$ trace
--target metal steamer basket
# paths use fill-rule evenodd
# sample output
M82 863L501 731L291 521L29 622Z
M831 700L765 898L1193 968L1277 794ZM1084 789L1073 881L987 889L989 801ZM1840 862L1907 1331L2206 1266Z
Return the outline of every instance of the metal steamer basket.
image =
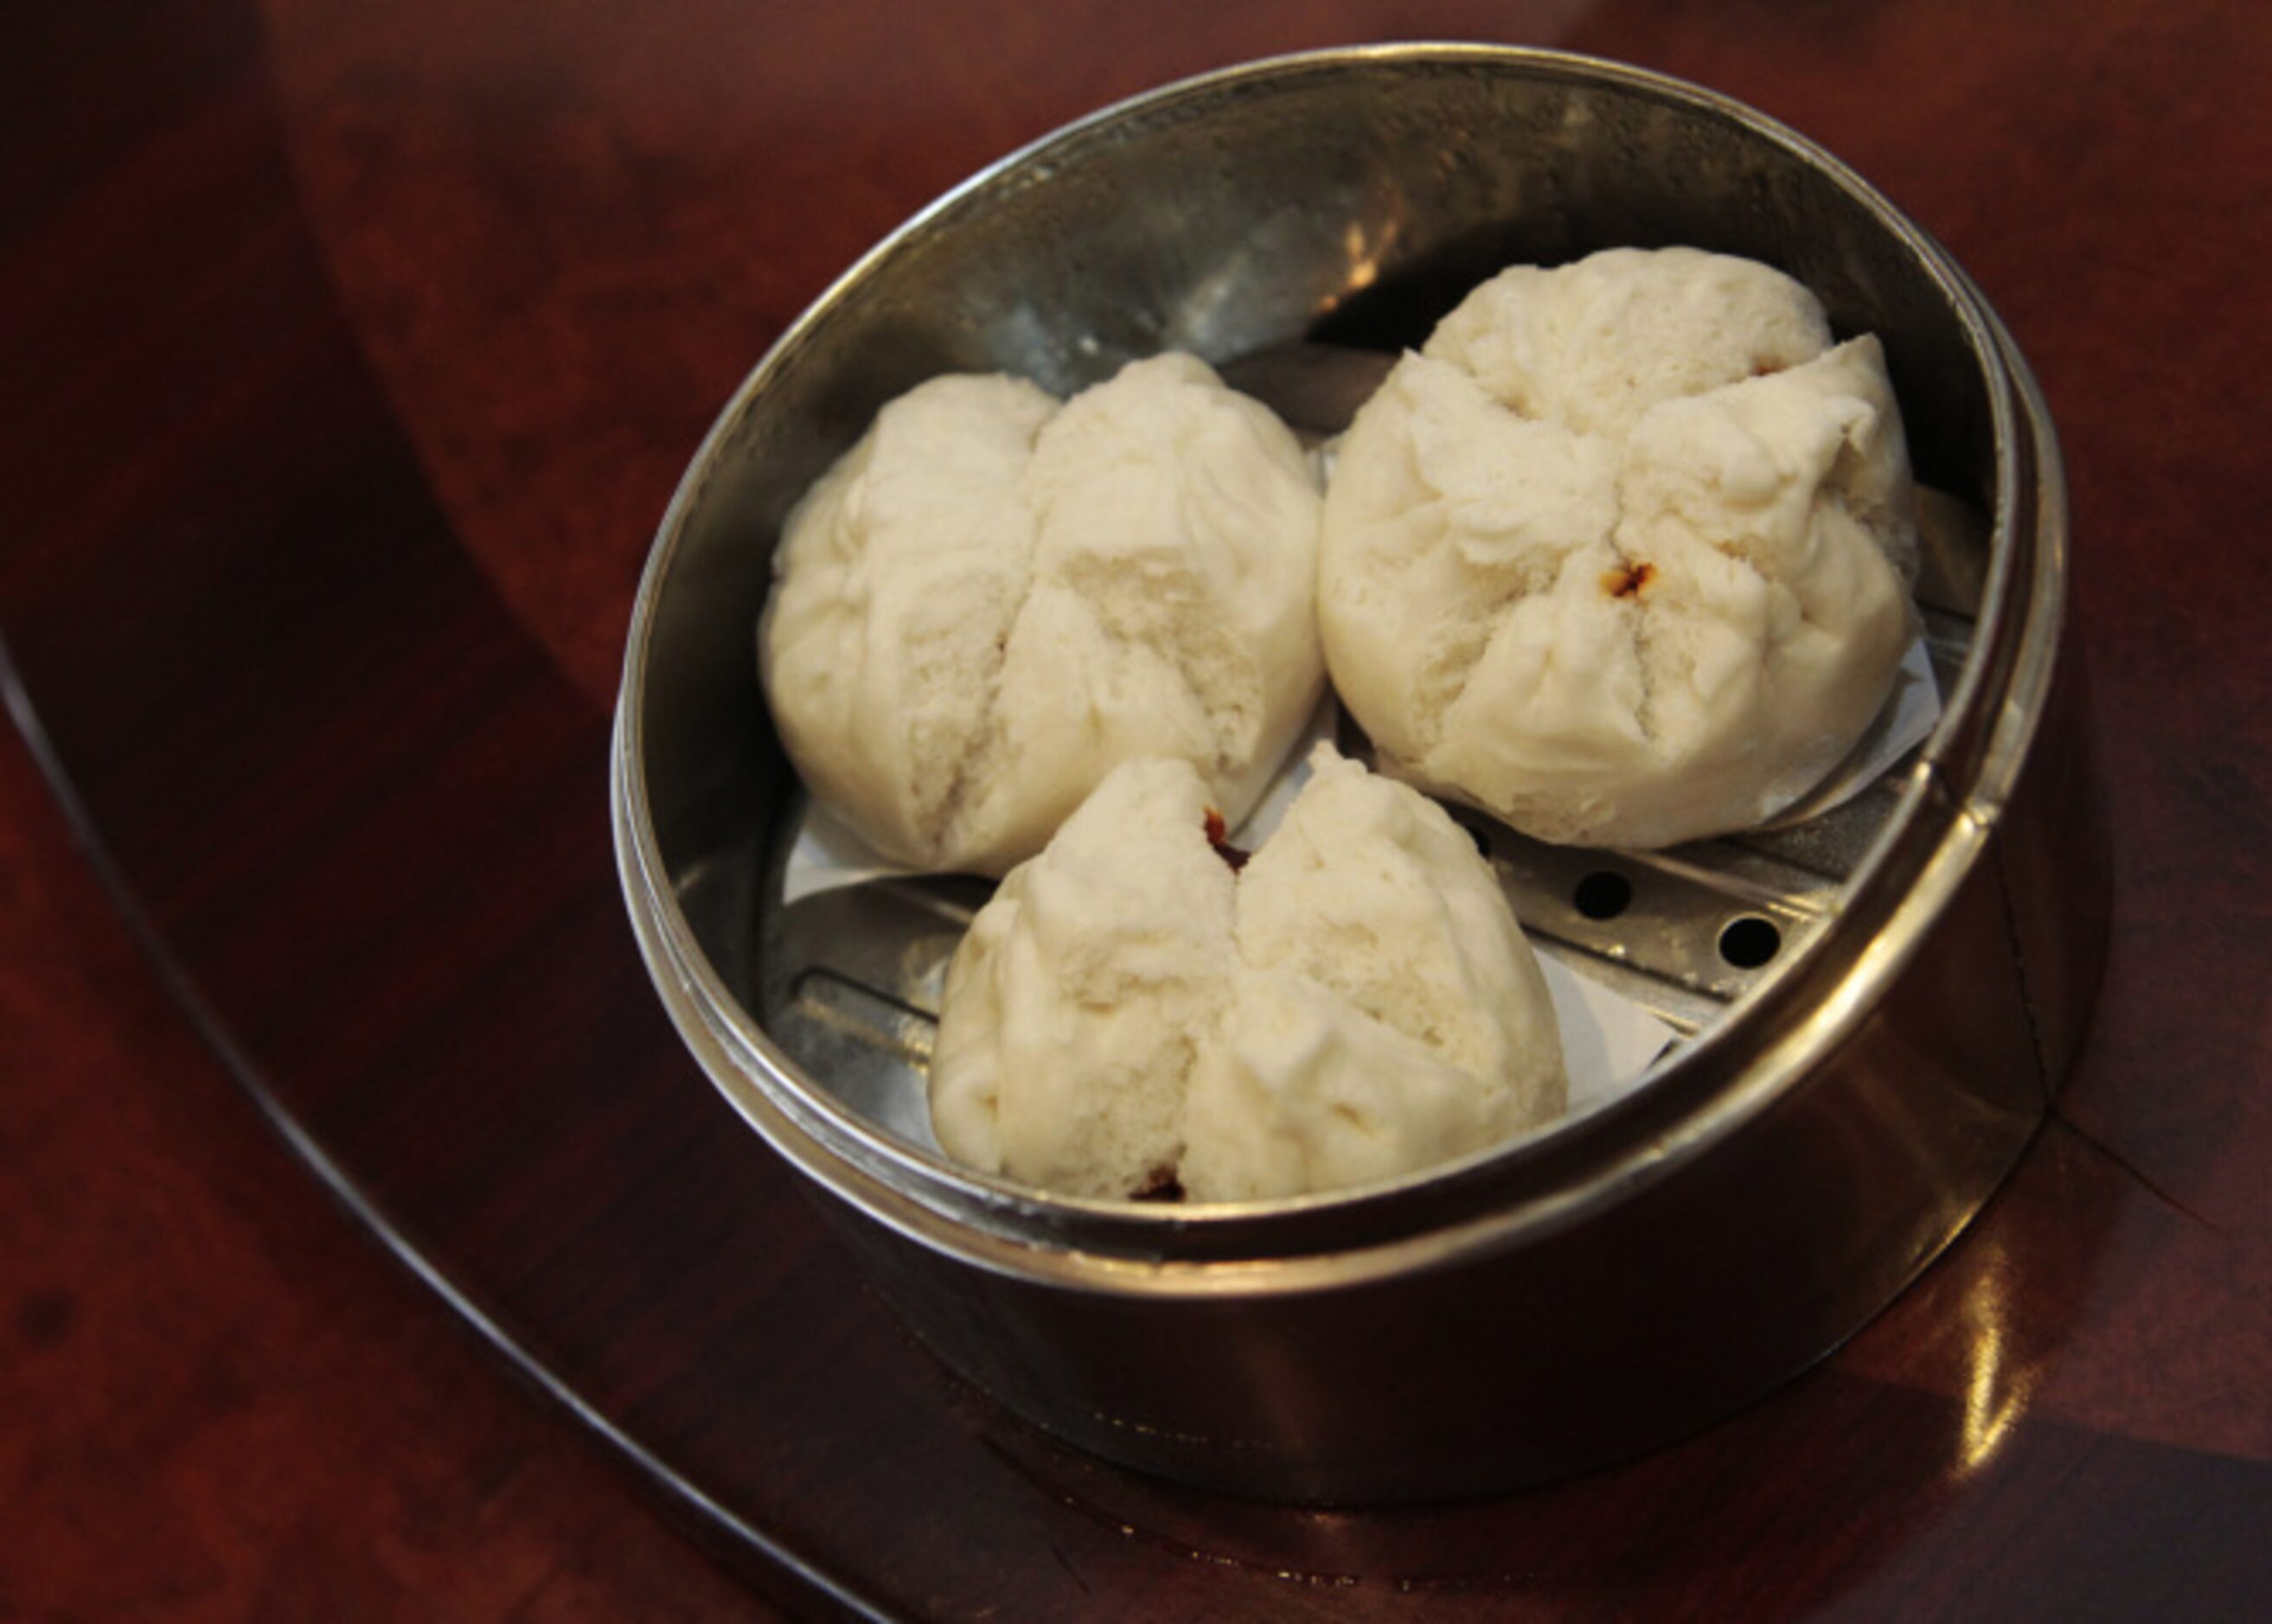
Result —
M1838 161L1756 113L1696 87L1610 63L1541 51L1430 45L1274 59L1185 82L1099 113L1013 156L927 208L857 264L789 329L729 403L669 506L638 595L618 710L612 810L629 911L661 996L696 1059L750 1124L803 1176L879 1289L949 1367L1049 1432L1120 1463L1214 1487L1324 1502L1433 1497L1528 1483L1629 1457L1729 1413L1825 1355L1890 1300L1960 1232L2028 1144L2074 1052L2103 957L2106 881L2075 652L2064 644L2067 515L2052 428L2023 361L1977 290L1939 247ZM1505 264L1674 242L1747 255L1784 268L1819 294L1838 332L1884 339L1921 480L1940 493L1920 598L1946 711L1922 750L1852 803L1776 831L1647 854L1551 849L1484 824L1491 856L1538 943L1655 1009L1685 1035L1638 1089L1540 1136L1396 1184L1292 1201L1212 1206L1058 1199L947 1164L915 1126L941 972L983 887L963 880L881 880L783 903L783 854L804 800L772 733L754 674L753 638L781 516L889 398L942 370L1006 370L1065 394L1167 346L1226 362L1307 338L1387 348L1417 341L1466 290Z

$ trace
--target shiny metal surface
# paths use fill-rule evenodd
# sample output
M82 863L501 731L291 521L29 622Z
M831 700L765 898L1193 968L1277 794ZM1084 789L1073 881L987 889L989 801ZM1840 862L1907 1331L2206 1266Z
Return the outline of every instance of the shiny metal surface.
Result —
M614 816L632 918L667 1007L704 1068L754 1127L808 1176L878 1285L946 1362L1043 1427L1119 1461L1206 1484L1319 1501L1431 1496L1532 1480L1612 1461L1704 1425L1820 1358L1886 1303L1976 1212L2031 1135L2076 1041L2098 966L2106 905L2080 695L2059 653L2066 575L2064 489L2049 422L2022 361L1961 270L1850 173L1790 134L1710 93L1612 65L1538 52L1417 46L1291 57L1176 86L1071 127L949 194L860 263L784 336L725 411L667 515L638 601L618 713ZM1621 977L1693 1035L1641 1091L1543 1137L1396 1186L1289 1203L1183 1208L1056 1200L952 1167L920 1149L912 1109L938 973L978 891L956 881L881 884L779 907L779 852L802 803L759 702L751 639L785 507L891 396L939 369L1009 369L1064 391L1170 344L1225 361L1306 337L1379 347L1416 339L1471 283L1508 262L1673 241L1753 255L1809 282L1840 327L1884 339L1922 476L1994 525L1952 525L1929 602L1948 711L1911 768L1845 810L1795 828L1643 858L1553 850L1493 831L1492 851L1530 923ZM1739 916L1772 920L1780 946L1763 965L1730 965L1720 933ZM1612 920L1577 906L1580 885L1607 868L1631 883L1632 902Z

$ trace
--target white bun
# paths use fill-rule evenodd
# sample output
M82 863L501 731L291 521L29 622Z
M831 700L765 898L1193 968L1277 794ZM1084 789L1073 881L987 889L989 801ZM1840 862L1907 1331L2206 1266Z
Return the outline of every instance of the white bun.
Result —
M1173 1179L1196 1201L1289 1196L1400 1177L1496 1143L1563 1112L1567 1082L1545 982L1497 881L1467 835L1434 802L1319 745L1311 778L1261 850L1237 874L1209 844L1206 787L1185 763L1141 760L1116 770L1039 857L1014 870L976 920L950 968L930 1080L933 1127L947 1153L970 1165L1065 1195L1127 1196Z
M868 434L811 488L787 521L759 639L760 672L782 741L807 786L885 855L916 868L998 873L1035 853L1115 764L1143 755L1190 761L1227 814L1244 816L1291 745L1323 686L1313 609L1319 500L1312 468L1289 430L1259 404L1230 391L1195 357L1170 354L1131 365L1062 406L1035 385L1005 376L945 376L926 383L884 408Z
M1611 250L1551 272L1520 266L1484 285L1440 324L1422 354L1405 355L1339 444L1327 494L1319 579L1320 629L1334 684L1392 772L1490 811L1537 838L1649 847L1755 825L1805 793L1850 750L1882 704L1915 628L1913 489L1898 409L1873 337L1833 346L1819 303L1801 285L1762 264L1692 250Z

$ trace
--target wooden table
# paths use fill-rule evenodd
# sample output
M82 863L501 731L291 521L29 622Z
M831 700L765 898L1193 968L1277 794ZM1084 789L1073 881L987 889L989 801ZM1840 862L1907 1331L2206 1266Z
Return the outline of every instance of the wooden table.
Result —
M54 0L0 21L0 615L31 742L0 734L0 1615L27 1618L705 1618L848 1611L942 1619L2261 1616L2272 1601L2272 602L2270 122L2272 14L2191 0L1995 10L1959 4L1412 4L756 7L698 0L503 8L462 0ZM863 1290L781 1168L714 1095L669 1033L622 920L604 822L605 737L621 628L654 519L712 413L775 332L875 237L966 172L1102 101L1204 67L1298 47L1403 36L1558 43L1684 74L1777 115L1853 163L1955 251L2039 370L2070 458L2078 585L2118 869L2113 955L2093 1035L2054 1118L1984 1218L1895 1306L1827 1365L1734 1420L1625 1469L1525 1495L1426 1509L1323 1513L1241 1502L1143 1481L1054 1447L946 1378ZM383 1225L407 1275L353 1221Z

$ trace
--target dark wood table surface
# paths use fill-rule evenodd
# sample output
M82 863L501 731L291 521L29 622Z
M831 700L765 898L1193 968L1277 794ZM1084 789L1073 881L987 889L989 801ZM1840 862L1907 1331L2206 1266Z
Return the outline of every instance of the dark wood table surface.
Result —
M669 0L500 7L466 0L26 0L0 12L0 609L21 727L0 740L0 1618L41 1620L736 1618L848 1610L935 1619L2208 1618L2272 1616L2272 11L2190 0L2046 6L1665 3L759 5ZM605 742L621 629L654 523L711 414L774 334L869 242L965 173L1103 101L1197 70L1291 48L1397 36L1555 43L1668 70L1743 98L1830 146L1947 244L1997 304L2043 379L2071 465L2077 586L2117 870L2112 956L2093 1032L2056 1114L1985 1216L1893 1307L1827 1364L1730 1422L1617 1471L1507 1498L1393 1511L1311 1512L1177 1490L1080 1458L998 1413L942 1374L856 1281L787 1175L713 1093L669 1032L623 923L605 828Z

